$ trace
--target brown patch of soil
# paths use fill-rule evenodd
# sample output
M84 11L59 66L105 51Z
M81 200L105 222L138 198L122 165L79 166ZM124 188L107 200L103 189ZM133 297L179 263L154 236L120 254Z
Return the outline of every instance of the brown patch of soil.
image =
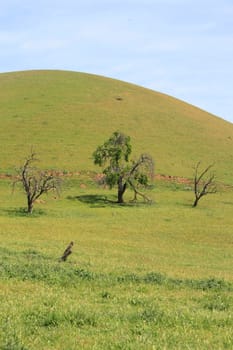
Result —
M192 180L191 180L183 177L167 175L161 174L157 174L156 176L155 174L155 179L160 180L166 181L179 183L181 184L185 184L189 185L192 184Z

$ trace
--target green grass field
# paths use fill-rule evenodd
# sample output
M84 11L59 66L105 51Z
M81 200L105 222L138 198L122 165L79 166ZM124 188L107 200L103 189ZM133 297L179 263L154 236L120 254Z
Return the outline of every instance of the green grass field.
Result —
M45 197L45 203L37 203L34 215L27 217L20 208L26 203L22 193L10 194L10 185L2 180L1 187L2 202L0 211L1 259L0 271L1 275L1 323L3 327L1 337L1 349L185 349L231 349L233 344L232 326L233 296L232 266L233 262L232 243L232 191L206 197L197 209L191 208L193 194L180 185L159 182L151 194L156 202L151 205L140 203L134 206L130 205L117 206L106 201L106 197L114 199L114 192L98 188L89 183L86 189L80 188L81 181L77 178L66 182L61 198ZM65 263L59 263L58 259L66 246L73 239L75 243L73 253Z
M233 124L216 117L188 104L163 94L119 81L102 77L80 73L56 71L29 71L23 72L0 74L0 84L1 88L0 101L0 138L3 145L0 160L0 170L10 172L19 165L30 150L31 146L40 154L42 166L66 171L93 170L94 166L91 158L92 152L116 130L120 130L131 137L134 155L137 156L141 153L151 153L156 163L156 172L161 174L191 177L193 173L193 166L200 160L206 164L215 162L219 180L232 184L233 162Z
M20 72L0 75L0 83L3 88L0 97L0 109L2 152L0 158L0 174L15 174L14 166L19 166L34 145L41 159L40 167L60 170L66 174L60 197L50 194L37 203L33 215L25 215L26 197L19 187L12 193L11 178L5 177L0 180L0 350L33 350L120 349L124 350L171 349L233 349L233 249L232 213L233 203L233 172L232 151L233 129L231 124L173 98L128 84L100 77L70 72ZM200 159L205 163L215 161L219 191L200 200L198 207L192 208L194 196L189 184L175 181L156 180L148 194L153 200L153 204L129 203L133 193L126 192L126 204L118 205L112 202L116 197L116 191L100 187L93 181L93 171L100 172L92 163L91 153L118 128L131 136L135 154L145 151L152 154L156 162L156 173L181 176L191 178L194 163ZM65 263L58 261L64 250L72 239L74 243L73 253ZM69 171L76 173L69 177Z

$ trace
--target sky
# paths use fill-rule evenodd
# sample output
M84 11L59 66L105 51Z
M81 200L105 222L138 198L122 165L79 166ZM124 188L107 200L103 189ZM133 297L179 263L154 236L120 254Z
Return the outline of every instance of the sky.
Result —
M50 69L69 70L106 76L135 84L167 94L194 105L233 123L233 0L94 0L42 0L38 1L28 0L1 0L0 5L0 72L6 72L37 69Z

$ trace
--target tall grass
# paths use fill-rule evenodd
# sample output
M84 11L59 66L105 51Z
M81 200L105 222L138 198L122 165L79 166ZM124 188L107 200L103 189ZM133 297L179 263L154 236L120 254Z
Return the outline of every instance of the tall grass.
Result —
M115 192L99 188L87 180L85 189L78 177L67 181L60 198L44 197L44 202L36 204L34 216L28 216L21 209L25 199L23 193L17 192L11 197L6 179L0 182L0 195L2 200L0 210L0 234L1 238L0 261L0 294L1 304L0 323L4 326L0 338L1 349L118 349L231 349L233 344L232 331L233 288L232 269L233 256L231 247L232 235L232 192L224 192L205 198L199 207L192 209L192 193L180 185L176 186L161 182L150 193L154 200L152 205L143 204L119 206L107 200L115 198ZM75 242L72 254L64 264L58 261L70 239Z

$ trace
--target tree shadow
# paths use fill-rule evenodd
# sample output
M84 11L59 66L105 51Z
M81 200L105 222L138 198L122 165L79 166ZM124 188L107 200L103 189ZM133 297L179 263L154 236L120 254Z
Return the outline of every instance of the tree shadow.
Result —
M179 207L188 208L193 208L193 202L187 202L183 201L185 202L175 202L175 205Z
M228 205L232 206L233 204L233 202L225 201L223 201L222 204L227 205Z
M27 212L26 208L10 208L8 209L2 209L1 211L5 214L10 217L34 217L32 218L38 217L42 215L45 215L46 213L44 210L40 209L35 209L31 214Z
M145 203L131 201L122 203L118 203L117 200L112 200L103 195L93 195L89 194L89 195L69 196L68 195L67 199L75 201L77 200L83 203L90 205L91 208L96 208L115 207L134 207L144 205L148 203Z
M91 195L91 194L89 195L70 196L67 197L67 199L75 201L77 200L83 203L88 204L92 207L105 207L118 204L112 200L107 199L107 197L103 195Z

